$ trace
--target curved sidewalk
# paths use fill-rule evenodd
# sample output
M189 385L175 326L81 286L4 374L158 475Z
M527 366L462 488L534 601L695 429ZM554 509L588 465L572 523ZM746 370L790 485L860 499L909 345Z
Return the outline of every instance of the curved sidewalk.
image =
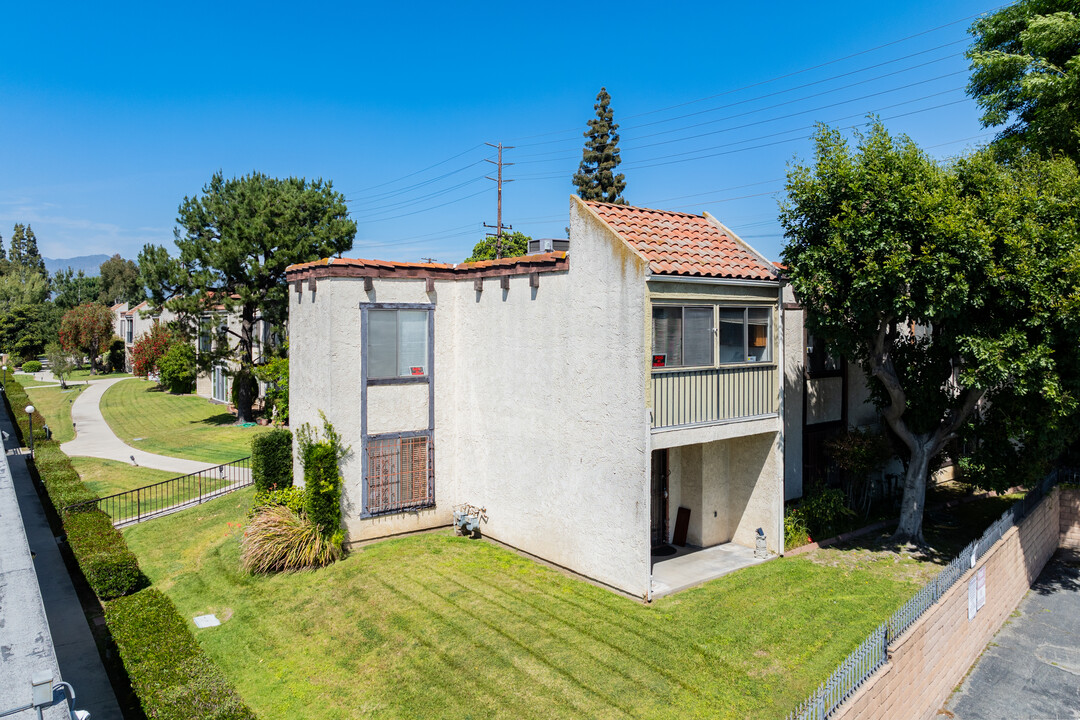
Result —
M175 458L146 452L126 444L114 434L102 415L99 405L104 392L113 385L129 378L114 378L90 382L88 388L72 403L71 414L76 433L75 440L60 445L61 451L70 456L86 456L130 463L132 456L139 466L167 471L182 475L198 472L214 465L210 463Z

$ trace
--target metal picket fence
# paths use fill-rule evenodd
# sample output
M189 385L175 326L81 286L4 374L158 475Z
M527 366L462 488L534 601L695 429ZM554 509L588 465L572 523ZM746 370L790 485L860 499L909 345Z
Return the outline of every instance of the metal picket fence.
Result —
M1076 482L1080 475L1080 471L1061 469L1052 471L1021 499L1016 502L975 541L966 546L951 563L928 584L921 589L885 623L876 628L865 641L842 662L833 674L787 716L787 720L825 720L886 662L888 647L948 591L966 571L972 567L1012 527L1020 523L1042 500L1054 485L1060 482Z
M253 484L249 456L240 459L150 485L65 507L65 511L71 512L90 507L95 507L111 517L114 525L120 527L168 514L206 501Z

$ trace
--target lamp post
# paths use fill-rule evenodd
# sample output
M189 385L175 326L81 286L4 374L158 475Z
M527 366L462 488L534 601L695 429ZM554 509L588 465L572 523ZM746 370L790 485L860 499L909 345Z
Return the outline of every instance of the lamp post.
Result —
M35 410L34 405L27 405L24 409L28 416L30 447L29 446L31 458L34 454L33 424L32 426L32 415Z
M10 368L5 364L2 369L3 369L3 384L6 388L6 375Z

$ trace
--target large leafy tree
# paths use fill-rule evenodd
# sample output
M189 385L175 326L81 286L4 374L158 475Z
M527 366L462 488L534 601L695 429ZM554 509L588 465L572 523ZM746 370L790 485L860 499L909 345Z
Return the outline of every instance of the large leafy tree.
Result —
M100 290L97 301L108 306L126 301L131 307L145 300L145 291L141 283L138 266L133 261L124 259L119 254L115 254L101 265L99 270Z
M91 364L91 374L95 372L98 366L99 355L107 351L114 334L114 315L108 307L97 303L86 303L69 310L61 317L59 337L62 348L70 352L78 352L89 357Z
M969 29L975 40L967 53L973 71L967 90L983 109L982 123L985 127L1004 126L995 143L1010 154L1025 148L1046 156L1058 150L1080 161L1080 3L1075 0L1021 0L977 20Z
M596 117L588 121L588 128L584 134L586 138L579 170L573 177L573 182L577 189L578 194L582 199L621 204L627 204L622 195L626 185L624 175L614 173L621 160L620 156L618 126L613 119L613 112L610 106L610 96L605 88L601 88L594 106Z
M503 234L501 242L501 256L505 258L522 256L527 254L530 237L518 231L507 234ZM496 259L497 250L495 237L488 237L475 245L471 255L463 262L473 262Z
M79 305L99 299L101 288L100 278L87 276L83 270L74 271L70 268L56 272L52 279L53 302L58 307L64 310L70 309Z
M921 542L926 483L932 461L976 419L989 426L1001 420L991 409L1037 405L1043 418L1027 413L1028 427L1016 416L1014 426L984 436L1016 438L1015 451L1033 458L1059 446L1077 402L1076 362L1080 326L1075 318L1080 295L1080 187L1075 166L1068 160L1045 162L1026 157L1006 168L983 153L942 168L906 138L894 138L877 122L853 149L839 132L821 127L815 137L815 163L790 168L780 219L789 242L782 253L795 291L807 310L807 327L834 350L861 364L871 379L874 401L908 453L898 540ZM975 482L993 483L994 477L974 477Z
M253 367L254 328L259 318L274 327L282 327L287 319L288 297L284 271L289 265L335 255L350 249L356 232L355 222L349 219L344 197L327 182L294 178L278 179L259 173L226 180L219 171L196 197L185 197L178 210L179 229L174 239L180 256L173 261L162 248L147 246L139 257L139 266L145 266L154 297L176 296L166 302L175 311L195 315L200 304L219 305L239 315L238 343L231 351L241 367L238 374L250 378ZM252 416L252 382L238 381L237 419L250 422Z
M14 306L0 312L0 347L15 358L32 359L42 354L48 343L56 339L57 334L58 318L54 305L47 303L39 303L31 305Z

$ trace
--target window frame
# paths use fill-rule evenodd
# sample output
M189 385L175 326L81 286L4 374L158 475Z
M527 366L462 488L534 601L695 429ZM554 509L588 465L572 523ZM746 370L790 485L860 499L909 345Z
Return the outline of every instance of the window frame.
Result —
M714 367L716 363L716 333L717 329L715 305L708 303L658 303L652 305L651 329L652 359L662 354L665 355L665 364L658 367L654 365L654 370L673 369L683 370L688 369ZM668 308L677 308L681 310L680 317L679 343L682 358L685 362L686 354L686 310L691 309L706 309L711 311L710 346L710 362L706 364L687 364L683 363L678 365L668 364L666 353L658 353L655 346L656 336L655 324L656 320L655 310Z
M363 349L361 373L368 385L427 383L432 373L434 356L433 314L434 306L427 304L372 304L362 308L362 339ZM371 363L371 312L392 312L396 314L404 311L421 311L427 313L424 375L373 376L369 374ZM400 363L400 315L398 315L396 329L395 367Z
M681 341L685 358L685 312L687 308L711 308L713 313L712 326L712 363L707 365L673 365L655 366L650 362L652 372L679 371L726 368L744 366L777 365L776 354L778 350L776 346L777 335L776 308L775 304L738 304L727 302L705 302L688 300L684 301L674 299L652 301L650 319L650 361L660 354L655 346L655 316L653 312L658 308L670 308L675 307L683 309L681 331L683 335ZM725 310L734 310L742 312L742 359L737 361L722 361L720 350L721 334L721 312ZM750 354L750 311L755 309L768 310L767 336L768 359L749 360Z

